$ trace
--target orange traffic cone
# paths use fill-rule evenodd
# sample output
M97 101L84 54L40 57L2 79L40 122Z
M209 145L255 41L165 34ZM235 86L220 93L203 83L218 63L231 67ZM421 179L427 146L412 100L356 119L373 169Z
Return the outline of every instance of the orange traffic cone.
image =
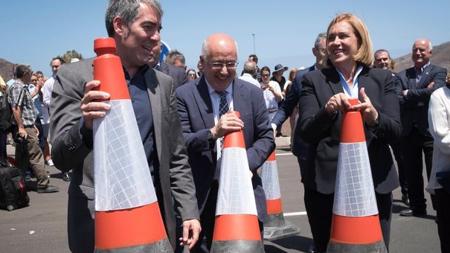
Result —
M115 55L115 42L112 38L96 39L93 47L98 56L94 61L94 78L101 81L100 90L111 94L110 101L111 108L104 118L94 120L94 144L95 210L95 248L97 252L173 252L164 227L152 180L144 151L121 64L120 58Z
M334 199L331 238L327 250L328 253L342 252L366 252L383 253L387 252L383 239L379 220L377 204L374 190L368 153L366 144L362 118L360 111L347 111L343 117L339 155ZM359 103L358 99L353 99L349 102L353 105Z
M275 151L273 151L261 168L261 176L263 187L265 192L267 209L267 217L264 223L264 239L269 240L275 240L291 236L300 232L298 228L291 224L285 221L283 211L282 204L279 181L277 163L275 155Z
M211 253L226 253L230 252L243 253L253 253L264 252L264 249L259 228L256 206L251 179L251 174L249 169L243 134L242 130L227 134L224 138L221 161L221 165L216 215ZM235 112L238 117L239 113Z

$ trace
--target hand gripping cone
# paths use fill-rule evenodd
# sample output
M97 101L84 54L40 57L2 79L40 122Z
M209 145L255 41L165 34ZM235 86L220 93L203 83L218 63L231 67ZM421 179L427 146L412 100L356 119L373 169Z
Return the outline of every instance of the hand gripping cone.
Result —
M118 252L123 253L134 252L173 252L164 227L152 180L140 136L125 79L120 59L115 53L115 41L110 38L95 39L94 49L98 56L94 61L94 79L101 81L99 90L107 92L111 95L109 103L111 108L104 118L94 120L94 144L95 210L95 252Z
M218 195L216 211L216 215L211 253L260 253L264 252L263 244L261 240L257 215L256 206L246 152L243 134L242 130L227 134L224 138L222 153ZM239 113L235 112L238 117Z
M277 164L275 154L274 150L263 165L261 170L261 174L262 182L266 197L267 213L267 217L264 223L264 239L269 240L275 240L291 236L300 232L298 228L289 223L285 221L283 213L282 203L280 189L279 181Z
M341 140L339 152L334 201L331 234L327 250L328 253L351 253L355 252L362 253L368 252L379 253L386 253L387 251L383 240L372 178L370 165L364 132L362 117L360 111L348 111L344 113L341 132ZM353 99L349 102L353 105L359 103L357 99Z

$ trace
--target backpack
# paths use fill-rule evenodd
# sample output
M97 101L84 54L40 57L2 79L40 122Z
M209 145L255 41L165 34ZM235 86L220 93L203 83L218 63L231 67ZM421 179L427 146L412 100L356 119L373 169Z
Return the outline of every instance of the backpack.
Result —
M21 172L19 168L13 167L6 167L0 166L0 208L5 209L9 211L23 207L29 206L29 197L26 188L24 179Z

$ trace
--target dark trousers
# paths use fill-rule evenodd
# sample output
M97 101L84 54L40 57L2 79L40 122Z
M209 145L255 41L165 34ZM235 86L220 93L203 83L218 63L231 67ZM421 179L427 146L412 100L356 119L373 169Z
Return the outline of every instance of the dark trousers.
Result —
M37 178L37 188L46 188L49 182L45 168L45 163L43 155L39 145L39 142L37 134L37 130L33 127L26 127L27 137L25 140L20 140L17 138L15 138L16 142L16 147L15 151L17 166L24 173L28 168L29 164ZM17 137L18 131L17 127L13 127L13 135Z
M218 184L216 180L212 185L205 205L200 215L200 219L202 230L199 236L199 240L190 252L195 253L209 253L211 248L215 221L216 201L217 203Z
M450 194L443 189L436 189L435 192L435 204L437 215L438 234L440 239L441 251L443 253L450 253Z
M426 136L420 133L417 129L413 129L409 135L402 138L401 145L401 149L403 153L404 163L406 170L406 174L410 204L411 209L415 212L422 213L426 212L426 202L424 194L424 182L422 174L423 172L423 163L422 152L424 153L427 177L430 177L432 163L433 143L433 138L430 136Z
M190 253L209 253L212 245L214 229L215 221L215 216L217 199L218 189L218 185L217 181L214 181L210 189L209 195L205 205L201 212L200 217L201 226L202 230L199 236L199 239L195 246L191 249ZM261 234L261 240L263 237L263 223L259 220L259 227Z
M7 164L7 132L2 130L0 130L0 165L6 166Z
M310 225L316 250L319 252L326 252L327 247L330 237L332 218L332 213L334 198L334 194L323 194L313 189L305 187L304 192L305 190L304 200L308 218ZM392 193L382 194L376 193L376 197L379 214L380 223L385 244L388 249L389 246L392 201Z
M403 152L401 151L401 147L400 142L395 142L397 143L391 144L391 146L395 160L396 160L399 178L400 188L401 186L401 192L404 196L408 194L408 189L406 175L406 169L408 168L405 168L404 161Z

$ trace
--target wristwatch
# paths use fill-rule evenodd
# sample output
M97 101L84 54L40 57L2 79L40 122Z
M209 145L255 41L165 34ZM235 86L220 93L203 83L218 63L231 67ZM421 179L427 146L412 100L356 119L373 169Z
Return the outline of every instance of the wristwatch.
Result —
M215 141L214 137L210 129L208 129L207 135L207 139L210 145L210 146L214 145Z

